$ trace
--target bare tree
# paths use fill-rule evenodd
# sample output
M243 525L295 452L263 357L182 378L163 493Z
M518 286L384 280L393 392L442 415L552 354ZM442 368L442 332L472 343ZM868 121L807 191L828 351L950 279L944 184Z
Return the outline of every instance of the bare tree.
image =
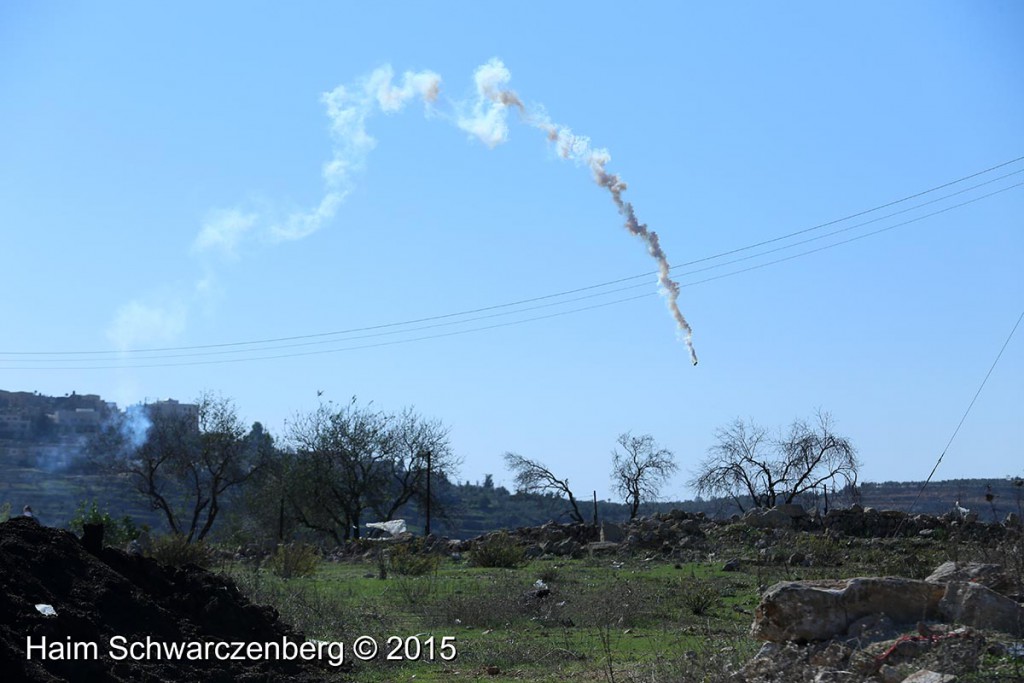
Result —
M860 465L853 445L847 438L834 434L831 414L819 410L813 424L803 420L795 420L785 435L770 439L765 429L737 418L731 425L716 430L716 441L690 483L700 496L725 496L731 498L742 512L744 508L743 499L748 498L756 508L774 507L778 502L791 503L802 495L816 491L827 485L855 486Z
M701 464L698 474L690 483L700 496L725 496L731 498L741 511L745 510L742 497L749 497L755 507L768 507L767 496L776 489L775 467L768 452L770 445L766 430L754 424L748 424L738 418L730 425L717 429L715 434L716 442L709 450L708 456Z
M653 437L649 434L634 436L628 432L619 435L617 442L622 450L617 449L613 450L613 462L612 481L616 490L623 498L630 509L630 520L635 519L641 502L656 500L660 495L660 488L678 468L674 460L674 455L670 450L658 447Z
M573 522L584 523L584 519L580 511L575 497L569 486L569 479L560 479L549 469L539 461L533 460L512 452L507 452L504 456L507 468L514 473L514 480L518 491L528 493L550 493L566 496L571 507L568 513Z

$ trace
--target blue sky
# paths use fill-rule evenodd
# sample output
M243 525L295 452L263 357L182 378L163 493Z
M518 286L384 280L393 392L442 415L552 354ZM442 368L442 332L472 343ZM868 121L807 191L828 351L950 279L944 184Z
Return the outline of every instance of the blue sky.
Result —
M799 3L683 3L626 9L621 3L559 3L546 7L469 4L218 3L5 3L0 10L0 388L56 394L96 392L121 404L170 397L186 400L209 388L235 398L243 416L281 434L290 415L354 395L388 410L410 405L449 424L464 479L510 482L499 457L509 449L549 463L583 495L609 496L610 452L620 432L649 433L676 453L681 469L666 495L688 497L684 482L712 442L714 430L739 416L780 428L823 407L858 447L867 481L926 478L1024 306L1023 160L880 211L726 257L672 270L701 364L693 368L658 289L656 264L593 177L586 154L564 160L544 133L545 122L565 126L611 156L604 168L629 184L622 196L659 240L671 265L696 261L856 214L1024 156L1024 7L1014 2ZM936 474L940 478L1019 475L1024 428L1024 340L1017 333ZM635 277L626 282L469 315L450 315ZM514 90L525 107L497 107L486 95ZM742 273L728 274L852 238L857 240ZM393 90L381 89L380 68L390 65Z

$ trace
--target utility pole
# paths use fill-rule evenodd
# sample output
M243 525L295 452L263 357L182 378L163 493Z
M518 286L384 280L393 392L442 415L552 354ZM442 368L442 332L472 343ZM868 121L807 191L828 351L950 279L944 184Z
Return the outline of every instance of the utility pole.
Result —
M425 536L431 535L431 483L432 451L428 449L425 453L426 459L426 495L425 518Z
M278 542L279 544L283 543L283 536L285 516L284 507L284 495L281 495L279 502L278 537Z

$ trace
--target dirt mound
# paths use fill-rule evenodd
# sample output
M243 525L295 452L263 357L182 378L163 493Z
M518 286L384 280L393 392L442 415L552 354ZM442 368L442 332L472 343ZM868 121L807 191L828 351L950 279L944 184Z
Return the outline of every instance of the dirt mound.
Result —
M106 548L97 555L88 553L76 536L66 531L45 527L30 519L16 518L0 525L0 668L6 680L31 681L296 681L325 681L339 672L323 662L245 656L234 660L228 648L200 658L152 656L139 645L137 659L111 648L114 642L130 647L132 643L233 643L304 642L304 638L279 621L275 609L250 604L230 581L194 566L176 569L149 559ZM56 615L46 616L36 605L51 605ZM45 643L46 650L35 647L29 660L27 646ZM95 643L95 652L82 645L76 650L73 645Z

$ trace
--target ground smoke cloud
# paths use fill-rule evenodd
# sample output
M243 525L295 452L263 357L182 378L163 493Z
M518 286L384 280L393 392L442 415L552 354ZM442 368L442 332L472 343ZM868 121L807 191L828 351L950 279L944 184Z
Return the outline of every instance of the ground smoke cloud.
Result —
M117 427L126 445L133 451L142 447L147 440L152 423L144 405L136 404L128 407L124 412L123 419Z

